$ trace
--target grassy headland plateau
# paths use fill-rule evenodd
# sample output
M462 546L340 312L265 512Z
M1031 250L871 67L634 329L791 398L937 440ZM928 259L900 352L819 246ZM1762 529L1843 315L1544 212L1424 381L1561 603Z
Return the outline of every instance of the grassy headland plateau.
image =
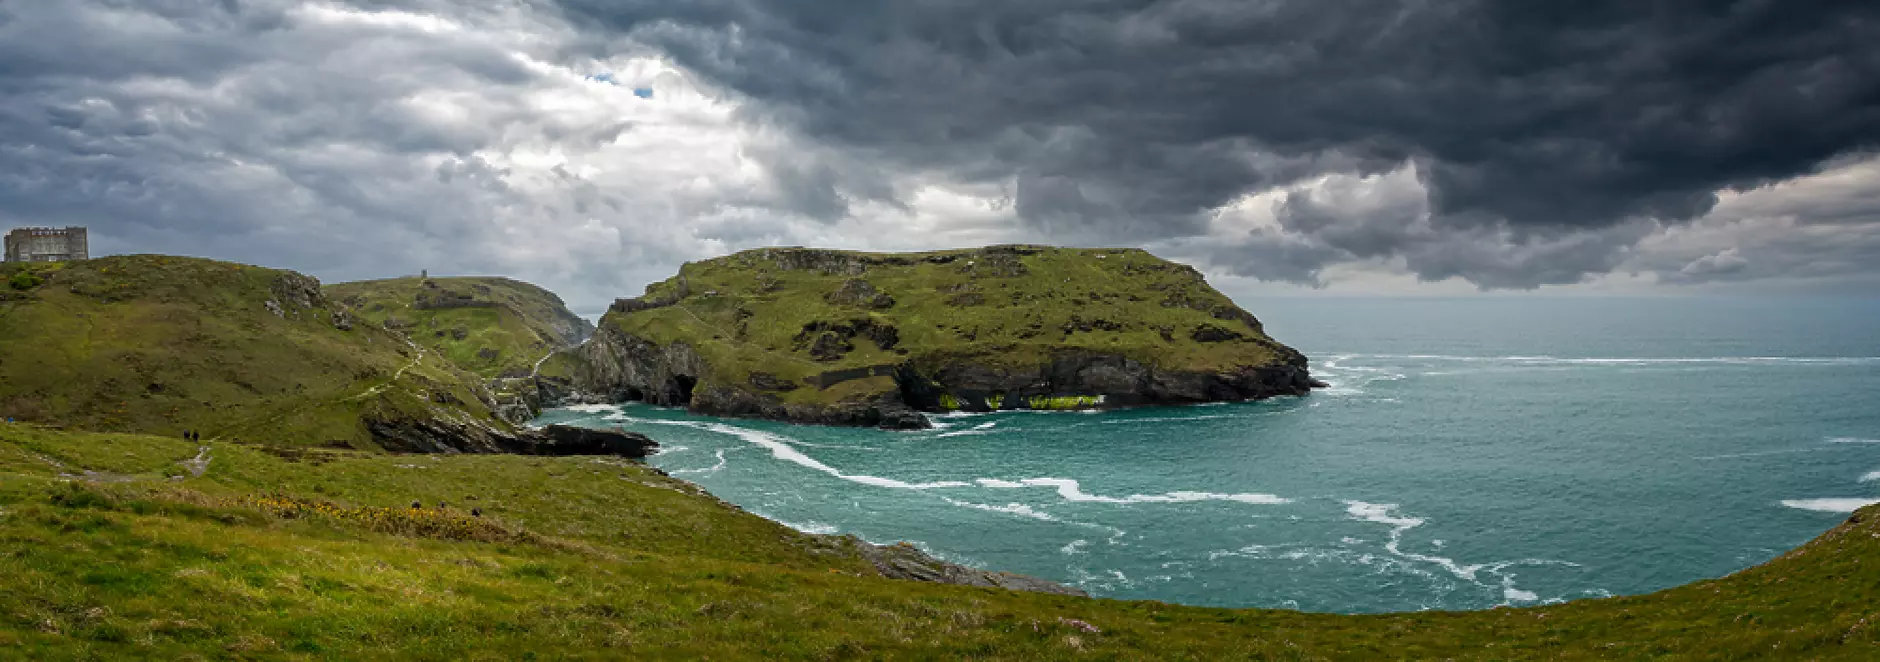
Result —
M877 254L794 248L753 250L685 265L677 277L649 286L643 297L619 301L603 319L594 342L550 360L543 371L590 400L644 400L716 415L757 416L802 422L907 427L926 425L920 411L1081 408L1237 400L1303 394L1312 387L1303 355L1269 338L1256 318L1210 287L1196 270L1134 249L1079 249L997 245L989 248L902 254Z
M323 288L328 297L351 308L353 313L370 323L406 333L416 343L438 352L455 364L482 377L525 377L532 373L535 363L555 350L581 343L593 332L593 325L569 311L557 295L534 285L501 277L416 277L331 284Z

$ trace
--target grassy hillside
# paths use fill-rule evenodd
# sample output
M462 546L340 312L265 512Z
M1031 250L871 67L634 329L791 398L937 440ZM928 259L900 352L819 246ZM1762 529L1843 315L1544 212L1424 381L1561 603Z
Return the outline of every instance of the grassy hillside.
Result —
M352 308L355 314L373 324L404 332L415 342L438 352L460 366L486 378L528 376L536 362L554 350L581 342L592 330L592 324L569 311L557 295L533 285L500 277L413 278L338 283L324 287L329 297Z
M726 385L767 391L785 403L826 404L895 392L896 380L884 374L853 376L858 371L906 363L928 374L965 362L991 370L1034 370L1060 357L1081 354L1119 356L1164 370L1214 373L1281 363L1294 353L1265 335L1259 322L1209 285L1190 267L1165 261L1139 249L1091 249L1009 246L923 253L875 254L809 249L759 249L685 265L676 277L653 285L636 301L617 304L601 323L657 344L687 343L710 368L698 386ZM1006 401L991 408L1026 406L1024 402Z
M1519 609L1356 616L1184 607L1155 602L1125 602L885 580L840 543L795 532L726 506L644 466L603 459L500 456L399 456L321 449L295 454L264 453L243 445L213 444L209 451L166 437L61 432L0 425L0 658L525 659L1086 659L1874 659L1880 648L1880 506L1763 567L1654 594ZM88 480L61 479L90 470Z
M323 298L316 280L292 272L190 258L142 255L112 257L67 263L0 265L0 407L0 416L98 431L134 431L173 436L188 428L206 436L298 444L372 445L371 436L362 420L369 416L400 418L425 417L442 408L462 417L494 425L475 379L433 354L421 352L396 335L361 322Z

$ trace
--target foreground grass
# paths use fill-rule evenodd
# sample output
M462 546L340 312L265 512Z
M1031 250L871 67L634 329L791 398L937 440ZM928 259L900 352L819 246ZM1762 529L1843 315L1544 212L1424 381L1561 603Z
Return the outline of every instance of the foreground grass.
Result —
M398 456L347 451L274 452L216 443L199 478L178 462L199 456L196 446L165 438L67 432L0 426L0 658L316 659L745 658L1218 659L1534 658L1593 659L1677 658L1870 659L1880 654L1880 510L1872 509L1788 555L1735 575L1649 595L1486 612L1346 616L1083 599L883 580L842 541L804 535L734 509L643 466L602 459L499 456ZM415 499L459 517L473 506L505 536L366 525L345 517L293 516L254 502L260 494L398 514ZM94 471L85 481L60 476Z

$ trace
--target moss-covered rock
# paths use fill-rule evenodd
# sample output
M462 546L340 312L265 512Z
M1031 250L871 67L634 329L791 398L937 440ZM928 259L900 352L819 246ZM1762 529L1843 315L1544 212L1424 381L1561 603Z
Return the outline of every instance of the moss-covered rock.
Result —
M1258 319L1209 286L1197 271L1136 249L1078 249L1031 246L994 247L897 255L794 248L752 250L684 266L675 278L649 286L644 296L619 301L602 321L596 340L558 360L545 382L553 397L601 400L641 399L712 414L767 417L804 422L915 427L927 424L917 411L1084 408L1238 400L1305 394L1312 386L1303 355L1267 337Z

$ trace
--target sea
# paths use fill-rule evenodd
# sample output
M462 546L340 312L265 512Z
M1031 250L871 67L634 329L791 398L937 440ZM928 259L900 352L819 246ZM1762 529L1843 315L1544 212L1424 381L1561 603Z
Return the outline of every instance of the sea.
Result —
M851 534L876 543L906 541L948 561L1064 582L1101 597L1343 613L1484 609L1643 593L1731 573L1769 560L1835 526L1861 505L1880 502L1880 300L1849 298L1730 299L1704 298L1631 299L1481 297L1452 299L1242 299L1276 338L1308 354L1312 373L1332 386L1309 395L1242 403L1070 413L1021 412L935 416L932 431L896 432L703 417L641 404L578 407L545 411L538 422L624 428L652 436L664 446L649 462L756 513L806 532Z

